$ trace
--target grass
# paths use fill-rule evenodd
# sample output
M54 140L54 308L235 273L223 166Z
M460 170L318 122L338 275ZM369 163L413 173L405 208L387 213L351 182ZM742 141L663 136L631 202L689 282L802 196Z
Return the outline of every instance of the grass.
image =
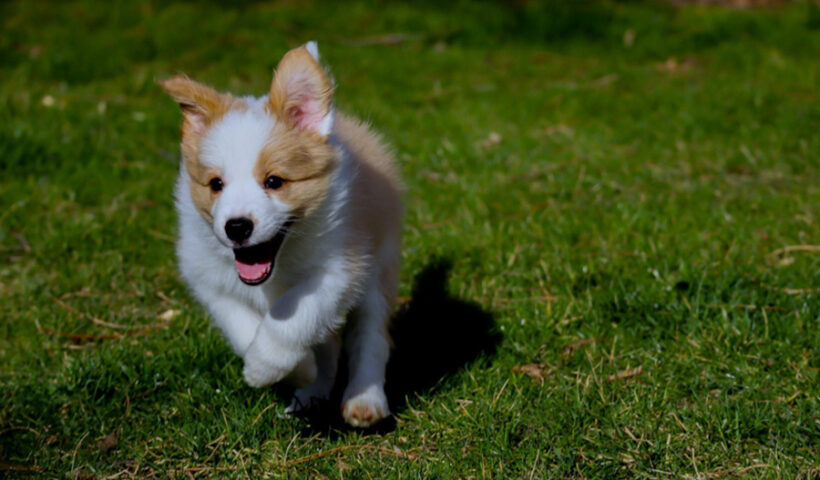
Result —
M811 2L755 11L616 2L502 3L241 3L229 8L215 3L119 2L103 5L84 0L52 3L14 1L0 3L0 313L0 476L43 478L753 478L818 478L820 474L820 253L783 247L820 244L820 98L820 9ZM389 378L396 418L373 432L344 429L336 419L287 418L282 391L249 389L241 379L241 359L235 358L177 276L173 252L175 224L171 193L178 166L178 110L153 82L180 71L234 93L264 93L276 62L287 49L315 38L338 83L337 105L373 122L396 147L408 188L401 296L409 299L397 318L397 355Z

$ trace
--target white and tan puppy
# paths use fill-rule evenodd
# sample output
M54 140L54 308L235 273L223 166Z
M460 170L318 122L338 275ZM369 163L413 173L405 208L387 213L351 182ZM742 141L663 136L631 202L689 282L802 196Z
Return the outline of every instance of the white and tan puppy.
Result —
M362 123L333 110L333 84L321 66L315 42L289 51L278 65L267 97L232 97L180 75L159 83L182 108L182 163L176 191L179 226L178 257L182 274L195 295L208 309L235 352L244 359L244 377L249 384L258 388L286 379L299 386L289 410L299 411L319 399L327 399L334 383L341 344L345 344L349 359L349 379L343 395L342 416L353 426L369 426L390 414L383 387L390 346L387 324L396 294L400 258L401 186L396 165L377 135Z

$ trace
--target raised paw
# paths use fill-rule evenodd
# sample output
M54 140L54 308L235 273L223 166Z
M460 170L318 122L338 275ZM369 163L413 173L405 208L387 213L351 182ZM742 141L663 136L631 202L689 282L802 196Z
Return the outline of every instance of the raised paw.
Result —
M258 388L268 386L280 380L284 375L281 370L268 364L260 362L250 362L246 360L243 371L243 375L246 381L250 386Z
M244 356L244 367L243 374L246 381L251 387L262 387L271 385L280 381L286 379L295 386L299 387L309 384L316 378L316 364L314 355L310 349L300 355L285 351L276 351L272 353L269 349L259 348L256 339Z
M370 386L359 393L352 396L343 402L342 409L342 414L345 421L349 424L355 427L367 427L371 426L390 415L386 397L382 388L374 386Z

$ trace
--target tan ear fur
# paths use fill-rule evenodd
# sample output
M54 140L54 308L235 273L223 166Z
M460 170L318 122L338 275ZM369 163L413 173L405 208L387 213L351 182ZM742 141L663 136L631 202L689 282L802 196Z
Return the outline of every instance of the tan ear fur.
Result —
M202 84L182 75L178 75L169 79L158 81L159 85L179 104L183 114L182 137L194 135L201 135L208 126L230 109L233 98L229 95L221 94L209 86Z
M248 108L244 102L227 94L222 94L208 86L197 82L185 76L177 76L156 82L180 105L183 116L181 131L181 147L184 164L191 180L190 185L191 196L196 207L209 222L213 221L210 212L212 206L218 195L209 188L209 181L220 174L216 169L202 165L199 161L200 143L209 126L217 121L230 110Z
M326 140L329 133L327 119L331 113L333 92L333 84L317 61L311 54L306 47L302 46L286 53L275 71L269 95L268 105L269 111L290 127L297 128Z

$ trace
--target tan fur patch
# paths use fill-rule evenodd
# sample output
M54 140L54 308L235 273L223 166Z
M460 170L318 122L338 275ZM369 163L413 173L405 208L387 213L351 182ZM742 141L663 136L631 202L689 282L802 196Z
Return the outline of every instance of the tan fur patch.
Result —
M210 188L210 180L221 175L218 169L204 166L197 161L185 162L190 179L190 190L192 201L197 209L209 223L213 223L213 218L211 213L213 205L219 195L219 192L215 192Z
M314 108L319 116L328 113L331 107L333 94L333 85L319 64L312 56L305 46L289 50L280 62L275 71L269 94L268 110L283 122L291 127L296 127L306 98L310 98L315 103ZM311 131L308 134L327 140L317 133Z
M380 136L359 121L337 112L334 132L345 146L356 165L357 173L351 193L351 224L356 234L347 249L354 251L359 247L355 244L362 238L370 239L374 251L378 252L383 246L393 244L396 251L392 257L383 259L381 274L379 278L382 293L391 309L397 293L397 283L400 257L399 253L403 210L402 205L403 187L393 155L385 148Z
M285 180L284 186L276 190L266 190L268 194L291 206L298 217L307 217L322 203L328 191L330 176L337 166L338 161L334 148L315 137L278 122L272 136L277 140L262 149L254 169L254 175L260 185L264 186L265 179L272 175L279 176Z
M202 165L199 160L199 151L201 142L210 126L220 119L228 112L234 110L244 110L248 108L246 103L227 94L220 93L208 86L195 81L185 76L176 76L158 82L180 106L183 116L181 128L181 147L184 164L191 180L190 185L191 197L197 209L208 221L212 223L211 209L219 194L212 191L209 184L212 179L221 175L218 169Z

